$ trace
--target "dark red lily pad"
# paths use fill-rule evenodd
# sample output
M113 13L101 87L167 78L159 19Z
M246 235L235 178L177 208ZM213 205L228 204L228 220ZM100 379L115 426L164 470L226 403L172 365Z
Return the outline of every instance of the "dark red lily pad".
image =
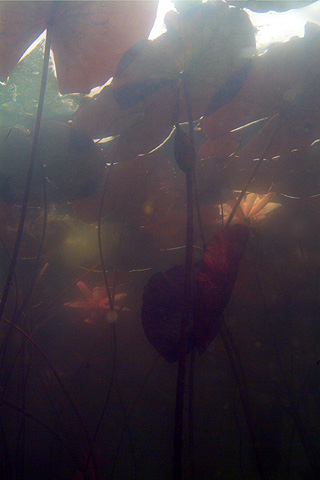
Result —
M223 317L223 312L229 300L237 275L239 264L248 239L249 229L246 225L233 225L216 235L207 246L203 260L193 264L192 287L193 322L187 326L187 351L189 352L196 346L200 354L204 352L217 334ZM142 311L141 315L143 327L148 340L159 353L169 362L175 362L179 359L180 337L180 327L183 309L183 290L185 270L185 266L176 266L163 273L158 273L152 276L144 289Z
M180 325L183 308L183 292L184 276L185 270L184 266L176 266L163 273L161 272L152 276L144 289L143 298L143 303L141 316L144 330L149 342L168 362L173 362L177 361L179 356L180 334ZM188 331L187 352L191 351L194 346L193 330L191 325L188 325ZM197 282L193 275L193 288Z
M236 224L215 235L207 247L204 256L203 264L197 276L197 290L193 312L194 322L193 327L196 345L200 353L204 353L208 346L218 333L220 323L222 319L223 312L229 301L234 284L236 280L239 266L249 235L249 229L246 225Z

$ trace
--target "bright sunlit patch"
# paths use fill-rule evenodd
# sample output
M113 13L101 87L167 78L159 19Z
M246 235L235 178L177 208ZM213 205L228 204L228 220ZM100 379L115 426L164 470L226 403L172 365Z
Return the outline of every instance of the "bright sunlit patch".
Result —
M265 49L270 43L287 41L294 36L303 37L305 24L308 21L320 23L320 0L315 3L302 8L289 10L285 12L280 12L272 11L264 13L259 13L246 10L248 13L253 24L258 30L256 37L257 49Z
M95 143L104 144L109 142L115 139L117 137L113 136L108 136L110 137L106 137L97 139L93 139L93 140Z
M284 12L271 11L263 13L254 12L248 9L246 9L254 26L258 29L256 36L257 48L262 49L271 43L278 42L284 42L295 36L304 37L304 24L308 21L320 23L320 0L319 1L302 8L289 10ZM166 31L164 24L164 18L167 11L175 9L174 5L171 0L159 0L159 5L156 20L149 36L151 40L157 37Z
M103 85L95 87L92 89L91 90L87 96L89 97L93 97L101 92L103 88L111 84L113 80L113 77L110 77Z
M169 10L173 10L175 9L174 4L170 1L172 0L159 0L159 4L156 19L153 27L150 33L149 37L150 41L157 37L166 31L166 29L164 23L164 19L165 15Z
M261 195L253 193L248 193L241 201L238 207L234 217L237 222L243 223L247 223L253 221L259 221L263 220L273 211L281 206L282 204L270 202L274 195L274 192L270 192L264 195ZM235 199L227 201L227 205L224 209L224 214L229 215L234 208L236 203Z

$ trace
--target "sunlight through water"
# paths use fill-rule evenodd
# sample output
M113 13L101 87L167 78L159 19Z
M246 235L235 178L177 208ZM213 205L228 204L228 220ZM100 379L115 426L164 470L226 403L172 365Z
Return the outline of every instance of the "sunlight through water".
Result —
M283 12L270 11L263 13L254 12L246 8L253 24L257 29L256 40L258 49L263 49L270 43L287 41L294 36L304 37L304 24L308 21L320 23L320 0L303 8L294 9ZM156 20L148 39L153 39L160 35L165 31L164 22L165 13L175 8L172 0L159 0L159 5Z

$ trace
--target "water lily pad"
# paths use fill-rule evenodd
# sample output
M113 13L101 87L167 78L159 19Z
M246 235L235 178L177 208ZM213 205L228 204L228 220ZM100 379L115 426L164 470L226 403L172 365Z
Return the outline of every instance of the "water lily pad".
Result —
M249 229L246 225L232 225L214 237L208 245L205 252L203 261L199 261L193 265L192 288L193 322L187 325L187 351L189 352L196 346L200 353L204 352L218 333L220 324L223 318L223 312L229 300L237 275L239 264L248 239ZM158 273L152 276L144 290L142 311L141 315L144 331L149 341L158 352L169 362L175 362L179 359L180 337L180 325L184 309L183 300L183 295L185 272L185 266L176 266L163 273Z

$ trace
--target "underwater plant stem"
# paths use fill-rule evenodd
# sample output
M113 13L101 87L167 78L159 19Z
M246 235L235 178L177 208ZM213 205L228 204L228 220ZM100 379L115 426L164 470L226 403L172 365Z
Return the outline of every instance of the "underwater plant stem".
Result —
M35 162L35 158L38 144L40 129L40 125L42 116L47 78L48 69L50 54L50 50L53 28L53 22L48 22L46 34L45 50L44 55L42 74L39 98L32 145L28 167L23 201L20 216L16 240L14 246L10 264L0 304L0 319L2 318L14 274L16 264L21 243L28 205L32 179Z
M241 402L252 442L255 454L257 468L259 472L260 480L266 480L267 478L264 472L261 451L259 443L256 434L255 428L252 417L250 405L247 385L239 354L230 331L224 320L221 323L219 331L220 335L230 362L233 373L240 396Z
M107 188L109 184L109 180L113 164L111 164L108 169L105 181L101 198L99 207L98 222L98 241L100 260L101 265L106 289L109 301L110 309L113 312L114 304L114 297L111 293L107 277L104 259L103 251L102 246L101 225L102 215L104 203L105 196L107 192Z
M182 449L183 443L182 439L183 433L183 418L184 400L185 384L186 368L187 346L187 329L192 321L192 271L193 249L193 175L192 170L186 173L186 186L187 208L187 221L185 269L184 295L183 304L183 312L181 320L180 335L180 345L176 391L175 414L174 437L173 466L173 480L180 480L182 475Z
M224 228L226 228L230 225L237 210L243 198L244 197L249 186L253 180L258 170L262 164L265 155L272 143L275 135L278 124L276 124L273 129L271 134L260 156L246 182L239 196L236 201L234 206L227 220ZM275 114L277 115L272 116L267 125L268 125L280 114Z
M315 444L312 438L312 434L310 431L299 410L298 402L292 400L290 407L286 408L287 413L289 414L297 431L302 445L306 456L308 460L313 473L313 476L309 479L318 479L320 470L320 458L319 453Z
M42 327L49 321L51 317L48 318L41 323L38 323L45 315L58 300L67 292L81 280L87 276L88 274L94 270L99 266L101 262L99 260L99 262L89 269L83 274L75 280L70 284L54 297L54 299L46 305L45 309L41 311L39 315L36 317L35 322L34 322L36 326L34 330L33 331L33 335L35 331L37 331L42 325Z
M285 406L285 410L292 420L294 428L296 429L306 456L308 460L314 476L310 478L319 479L320 465L320 455L317 446L313 440L313 436L310 427L304 419L299 408L299 404L300 400L294 393L288 382L287 376L284 371L280 346L279 345L279 340L268 322L272 343L275 347L275 351L277 359L278 367L282 383L289 400L289 406ZM270 314L257 270L255 270L255 275L259 293L262 299L263 305L267 316L270 316ZM282 287L282 283L275 270L274 270L279 282L280 287ZM302 386L303 391L306 390Z
M90 461L91 459L95 464L94 454L93 456L94 445L105 415L106 413L110 397L116 374L116 333L115 326L116 325L112 324L111 348L112 354L112 367L111 376L106 395L103 407L97 424L91 441L90 442L88 454L86 461L85 467L83 473L86 473L89 467Z
M139 388L139 389L125 418L125 423L122 429L121 433L113 459L113 465L111 471L111 478L113 479L115 474L117 459L118 459L122 441L124 436L125 431L129 429L129 426L132 415L138 401L145 387L149 380L158 361L159 361L160 355L157 355L142 383Z
M20 357L21 379L21 403L23 415L21 416L19 429L17 441L16 458L16 462L19 473L19 479L23 480L25 476L25 446L26 424L26 397L30 371L31 365L30 359L33 351L28 352L30 356L29 359L29 363L26 369L26 364L25 359L27 355L26 346L26 338L23 341L22 349Z
M193 175L193 182L194 196L194 200L198 223L200 236L201 244L203 251L205 251L206 247L206 242L204 232L203 224L201 214L199 198L196 179L196 173L194 168Z
M28 291L22 303L17 312L14 316L14 322L17 323L20 316L26 308L32 296L34 287L39 279L38 273L41 257L46 236L47 225L48 211L47 192L46 183L46 179L44 171L45 167L43 166L41 174L42 178L42 183L43 205L43 223L41 235L40 242L36 259L31 280L29 286Z
M132 437L131 432L129 428L129 416L127 412L126 411L122 393L121 392L117 375L115 375L115 382L119 397L121 407L124 417L125 423L124 425L127 431L129 443L130 443L130 448L131 450L134 469L134 480L138 480L138 467L135 454L133 438Z
M191 101L189 91L185 79L185 72L182 75L182 86L185 102L187 109L189 125L189 135L190 141L193 147L195 146L194 135L193 121ZM204 235L203 225L201 216L200 205L197 186L195 168L192 172L193 178L193 185L194 203L197 215L197 219L199 228L201 241L203 250L206 248L206 243Z
M3 400L2 403L4 405L15 411L20 413L28 419L33 421L36 424L40 426L52 435L64 448L67 451L77 467L80 467L80 465L75 454L74 454L70 448L69 443L54 430L42 421L30 413L6 400Z
M194 219L194 199L198 203L198 198L195 194L195 167L196 157L194 145L193 119L191 102L187 83L185 80L185 73L181 73L180 92L183 91L185 102L187 108L189 128L189 140L194 153L188 152L189 157L193 158L193 165L190 164L190 158L185 158L188 168L184 169L186 177L186 211L187 215L186 228L186 239L185 272L183 298L183 309L181 317L180 334L180 342L177 379L176 388L175 413L174 435L173 458L173 480L181 480L182 476L183 426L184 428L184 406L186 367L188 340L188 329L193 323L192 294L193 252L193 241L194 231L193 227ZM179 93L176 108L176 120L179 118L180 101L180 95ZM197 212L200 228L201 228L200 208L198 204ZM193 437L193 429L190 430L190 423L194 419L189 417L189 431ZM176 121L176 127L178 129L178 122Z
M51 362L43 351L33 338L17 325L7 319L3 317L1 320L6 323L10 325L24 336L39 353L44 359L56 380L69 403L77 418L85 436L87 442L90 446L90 441L88 432L83 420L76 406L67 390L65 386Z
M40 243L31 281L29 287L28 292L18 310L15 310L13 317L13 323L17 323L24 310L27 306L31 298L33 291L35 285L37 280L37 275L46 234L47 222L47 211L48 213L47 204L46 179L43 171L42 179L43 183L43 192L44 214L43 226ZM6 354L7 348L9 344L9 338L11 334L11 326L3 342L2 348L2 352L0 364L1 366L0 371L2 368L3 364ZM10 379L15 363L15 359L12 363L11 370L7 376L5 385L3 389L1 402L6 392L6 387ZM25 343L26 339L25 338L21 347L23 350ZM16 280L15 282L16 286L17 284ZM18 353L20 355L20 349Z
M195 349L193 349L190 354L189 377L188 405L188 449L189 473L189 480L195 480L194 450L194 378L195 356Z

